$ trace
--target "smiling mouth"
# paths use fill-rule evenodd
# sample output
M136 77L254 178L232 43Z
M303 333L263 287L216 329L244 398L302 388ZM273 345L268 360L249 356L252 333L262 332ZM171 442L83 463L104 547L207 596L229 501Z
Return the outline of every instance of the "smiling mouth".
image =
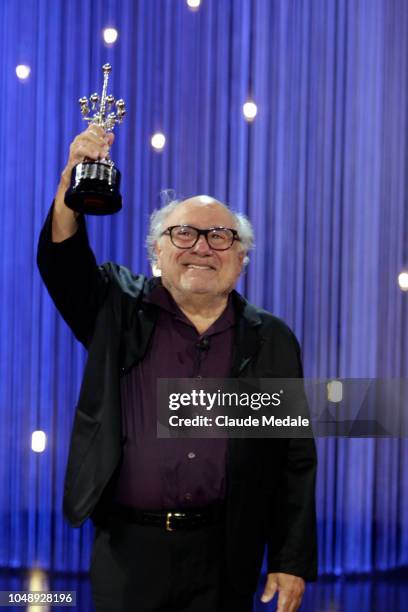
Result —
M184 264L187 269L203 270L207 270L214 271L215 269L214 267L206 265L190 264Z

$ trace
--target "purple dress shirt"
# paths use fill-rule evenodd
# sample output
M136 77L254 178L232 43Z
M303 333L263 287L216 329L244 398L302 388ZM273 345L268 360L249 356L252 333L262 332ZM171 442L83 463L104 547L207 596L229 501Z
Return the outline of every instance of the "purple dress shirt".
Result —
M115 501L121 504L142 509L177 509L202 507L223 499L225 495L225 460L227 439L158 439L156 415L156 378L219 378L228 377L231 369L235 321L235 313L231 298L222 314L203 335L199 335L196 329L179 308L169 292L160 283L144 300L159 308L159 315L151 341L143 360L137 364L121 380L121 394L123 433L125 440L122 463L116 488ZM205 339L206 350L200 349L196 343Z

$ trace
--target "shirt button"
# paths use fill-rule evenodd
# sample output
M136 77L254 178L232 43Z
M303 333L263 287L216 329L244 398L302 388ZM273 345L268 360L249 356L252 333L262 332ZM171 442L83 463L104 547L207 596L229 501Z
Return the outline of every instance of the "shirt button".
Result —
M188 454L188 458L190 459L194 459L196 456L197 455L193 452L189 452Z
M190 501L192 500L192 496L191 493L186 493L184 497L185 502L186 501Z

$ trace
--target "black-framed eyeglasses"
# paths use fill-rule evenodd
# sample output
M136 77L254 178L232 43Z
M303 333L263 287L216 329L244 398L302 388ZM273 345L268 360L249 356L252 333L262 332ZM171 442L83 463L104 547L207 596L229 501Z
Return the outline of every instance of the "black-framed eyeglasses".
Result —
M178 248L187 249L194 247L198 241L200 236L204 235L209 247L218 251L223 251L231 248L234 241L241 241L236 229L221 227L214 227L206 229L201 229L187 225L175 225L167 228L161 235L169 235L172 244Z

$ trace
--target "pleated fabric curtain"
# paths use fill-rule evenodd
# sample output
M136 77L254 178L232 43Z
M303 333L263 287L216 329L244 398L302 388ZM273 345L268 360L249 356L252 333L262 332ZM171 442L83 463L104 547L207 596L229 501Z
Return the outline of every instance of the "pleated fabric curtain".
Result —
M126 100L128 115L117 131L112 156L123 175L124 210L115 217L88 220L90 238L99 261L115 260L145 274L149 271L144 244L150 212L160 204L160 189L171 188L181 197L207 192L249 215L256 230L256 248L239 287L248 299L282 317L295 331L303 347L305 375L312 378L338 377L397 378L407 376L407 296L398 289L397 275L407 263L407 168L408 3L402 0L204 0L196 12L189 9L184 0L3 0L0 4L0 235L0 566L87 570L93 529L90 524L73 531L62 518L63 478L72 421L86 355L55 311L35 266L37 236L53 197L73 136L84 128L76 99L101 88L102 64L112 63L111 93ZM408 445L405 439L333 439L318 439L319 460L318 501L320 573L337 574L389 569L408 564ZM37 429L45 431L49 440L45 453L35 454L30 447L31 432ZM118 43L107 48L100 34L107 25L119 29ZM253 123L245 122L241 105L251 98L259 106ZM154 131L164 132L166 148L159 154L149 144ZM31 75L25 83L16 79L15 66L23 63L31 66Z

